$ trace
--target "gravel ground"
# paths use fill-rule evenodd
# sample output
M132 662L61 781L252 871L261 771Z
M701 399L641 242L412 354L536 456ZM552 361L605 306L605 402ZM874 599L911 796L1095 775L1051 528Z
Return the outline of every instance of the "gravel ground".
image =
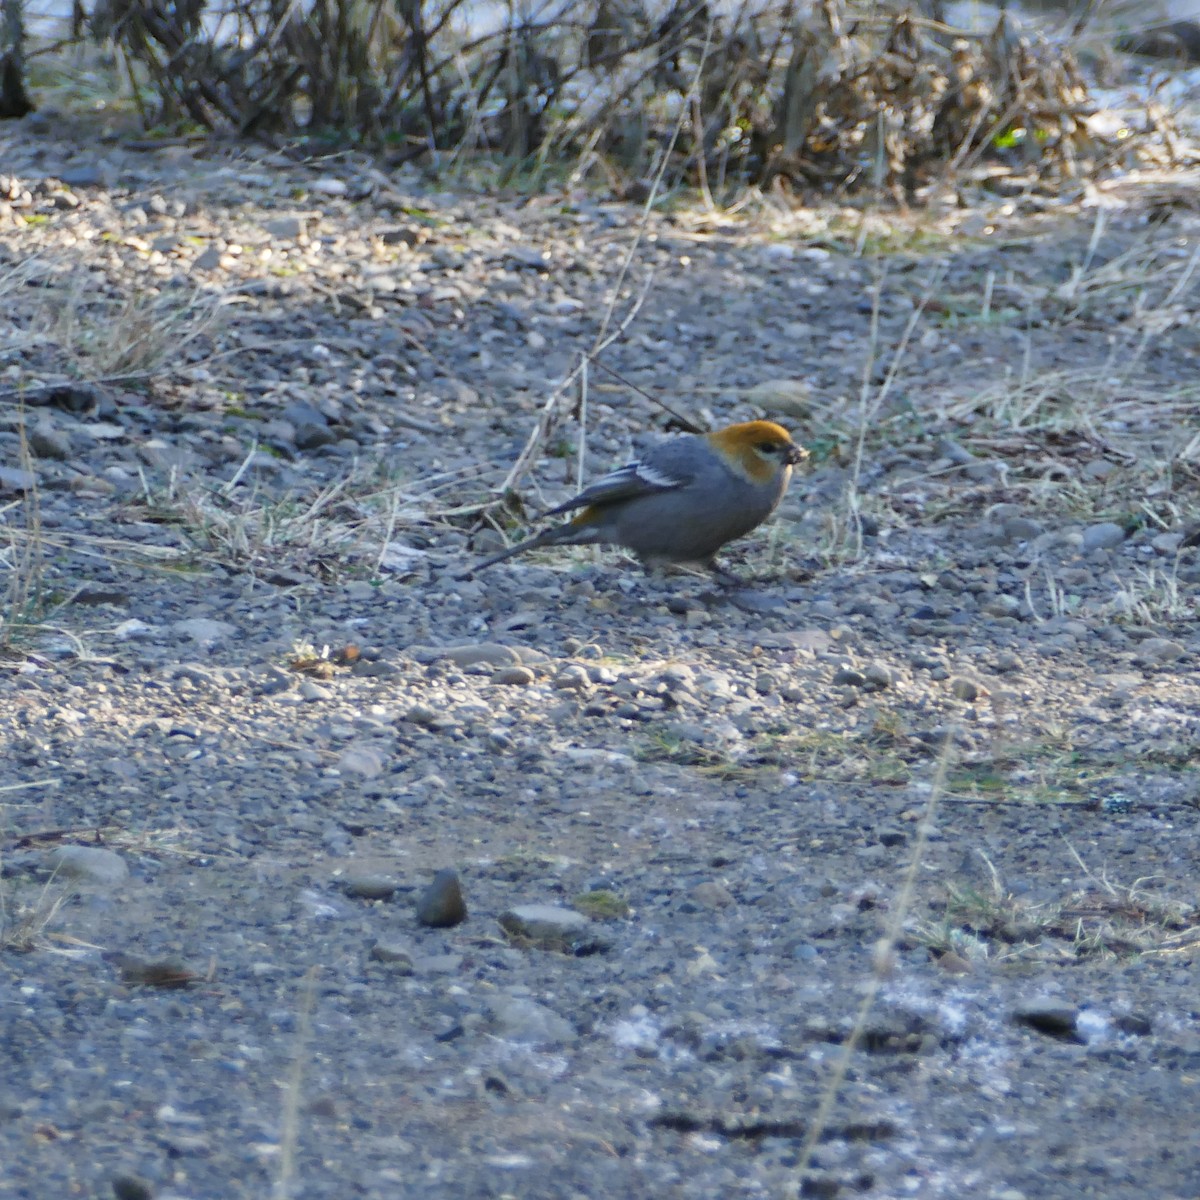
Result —
M776 1197L1191 1198L1200 1194L1194 1115L1199 1073L1195 555L1181 540L1196 512L1196 220L1155 183L1156 226L1131 180L1091 208L1031 196L922 220L761 205L735 219L683 211L649 221L614 313L629 326L601 360L700 421L777 418L814 452L776 521L728 555L743 589L684 573L652 578L610 551L545 551L464 581L458 572L520 527L492 502L551 394L593 343L641 213L582 195L474 198L339 158L309 170L253 149L87 143L50 124L6 134L0 192L0 442L0 553L9 617L40 614L41 626L12 631L0 681L3 754L0 1196ZM664 412L593 366L582 423L574 391L515 490L532 510L670 428ZM821 1122L810 1172L802 1151Z

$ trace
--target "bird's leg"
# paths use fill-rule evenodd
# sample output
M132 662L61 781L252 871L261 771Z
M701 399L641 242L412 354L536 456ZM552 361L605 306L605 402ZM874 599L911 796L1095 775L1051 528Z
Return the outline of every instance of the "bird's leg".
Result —
M735 573L725 568L718 563L714 557L704 564L718 584L724 587L744 587L748 585L748 581Z

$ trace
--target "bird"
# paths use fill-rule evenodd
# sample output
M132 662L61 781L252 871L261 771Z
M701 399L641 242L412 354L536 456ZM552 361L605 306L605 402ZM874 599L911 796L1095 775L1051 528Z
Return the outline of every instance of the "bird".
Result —
M529 550L547 546L609 544L629 549L649 568L668 563L700 563L721 574L714 555L728 543L747 534L768 519L779 505L791 480L793 468L807 460L808 453L783 427L765 419L731 425L708 434L685 434L659 442L642 457L603 476L570 499L542 514L544 518L575 511L574 518L518 543L471 567L469 575Z

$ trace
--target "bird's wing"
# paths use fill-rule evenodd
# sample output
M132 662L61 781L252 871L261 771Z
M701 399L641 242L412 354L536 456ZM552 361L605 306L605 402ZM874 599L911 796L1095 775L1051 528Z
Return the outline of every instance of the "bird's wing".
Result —
M601 507L617 502L676 489L688 483L694 476L694 472L679 469L679 467L644 460L629 463L597 479L577 495L543 514L549 516L591 506Z

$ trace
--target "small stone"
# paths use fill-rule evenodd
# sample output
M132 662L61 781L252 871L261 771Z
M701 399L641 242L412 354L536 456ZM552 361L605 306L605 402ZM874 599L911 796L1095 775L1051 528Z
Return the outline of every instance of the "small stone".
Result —
M1016 1022L1053 1037L1069 1041L1079 1041L1077 1026L1080 1011L1074 1006L1056 1000L1038 1000L1024 1004L1014 1010L1013 1017Z
M63 461L71 457L72 449L69 439L48 420L40 420L28 436L29 448L34 455L39 458Z
M37 482L37 477L33 472L17 468L0 467L0 493L7 492L25 492L35 489Z
M1144 661L1155 663L1168 663L1176 661L1185 656L1187 652L1185 647L1179 642L1172 639L1155 637L1143 640L1138 647L1138 658Z
M192 264L194 268L203 271L213 271L219 269L222 264L222 253L216 246L210 246L200 253L195 259Z
M236 626L224 621L208 618L199 617L180 620L173 623L172 629L179 634L201 644L211 646L229 639L238 633Z
M1015 542L1029 541L1043 533L1045 528L1039 521L1023 516L1018 516L1005 519L1002 524L1003 532L1008 539Z
M398 885L394 879L388 876L375 874L347 875L342 881L343 888L347 895L370 900L388 900L396 893Z
M963 974L970 973L973 969L972 964L965 958L952 951L947 951L936 959L937 967L948 974Z
M703 908L710 909L718 909L732 906L736 904L736 900L732 893L723 885L716 881L704 881L691 889L689 896L694 903Z
M583 693L590 691L592 685L587 669L578 664L570 664L562 669L554 679L552 686L558 690L570 690Z
M862 688L866 682L866 678L861 672L849 667L842 667L835 672L832 682L834 686Z
M908 838L906 832L897 828L884 828L879 831L877 835L880 843L886 847L891 847L903 845L907 842Z
M293 442L297 449L308 450L331 444L337 440L337 436L330 427L327 418L314 406L303 401L296 401L286 406L282 416L294 429Z
M413 974L415 969L413 956L409 948L396 942L381 940L374 943L370 951L370 959L388 965L397 974L404 975Z
M496 1036L516 1042L540 1046L556 1046L572 1044L578 1040L578 1032L571 1023L548 1007L524 996L502 996L491 1000L489 1006L493 1032Z
M574 910L553 905L534 904L517 906L503 913L498 919L502 929L517 943L548 951L579 955L605 948L603 941L594 933L592 922L584 915Z
M496 643L477 643L451 647L444 652L444 657L459 666L464 667L477 663L484 663L495 667L516 666L520 665L520 657L514 648Z
M894 678L893 673L885 664L874 662L867 666L863 674L863 689L869 691L879 691L888 689L894 684Z
M415 704L404 714L407 721L424 726L431 726L437 722L441 714L429 705Z
M127 1173L122 1173L112 1177L111 1186L115 1200L153 1200L154 1192L152 1185L146 1180L138 1176Z
M527 667L519 666L512 666L499 669L492 675L492 681L501 685L522 687L531 685L535 680L535 673Z
M48 855L49 864L58 876L105 886L116 886L128 880L130 871L125 861L117 852L101 847L69 844L54 848Z
M104 180L99 168L95 163L87 162L58 169L57 177L61 183L70 188L84 188L100 186Z
M1152 1023L1149 1017L1141 1013L1132 1012L1116 1016L1115 1023L1118 1030L1132 1036L1148 1036L1152 1030Z
M315 703L328 701L332 699L334 694L330 689L322 686L311 679L303 679L299 685L298 693L302 700L308 703Z
M330 196L344 196L348 191L348 185L342 180L332 177L322 177L313 181L309 186L313 191Z
M953 696L957 699L969 702L973 702L988 694L986 689L974 681L965 677L955 676L949 680L949 688Z
M983 606L984 613L997 617L1015 617L1020 613L1021 603L1015 597L1007 595L997 595L988 600Z
M379 748L368 744L354 744L345 749L338 760L337 769L343 773L353 774L365 779L375 779L383 772L384 756Z
M297 240L307 233L308 217L301 215L293 215L269 219L263 223L263 229L272 237L279 240Z
M454 869L444 869L437 872L433 880L417 900L416 915L418 923L424 926L438 928L452 927L466 920L468 914L459 878Z
M1081 549L1086 553L1101 550L1113 549L1123 544L1126 539L1126 531L1122 526L1112 522L1102 522L1085 528L1082 533Z
M1181 548L1185 536L1178 532L1165 532L1157 535L1151 540L1151 545L1156 553L1169 556L1177 553Z

